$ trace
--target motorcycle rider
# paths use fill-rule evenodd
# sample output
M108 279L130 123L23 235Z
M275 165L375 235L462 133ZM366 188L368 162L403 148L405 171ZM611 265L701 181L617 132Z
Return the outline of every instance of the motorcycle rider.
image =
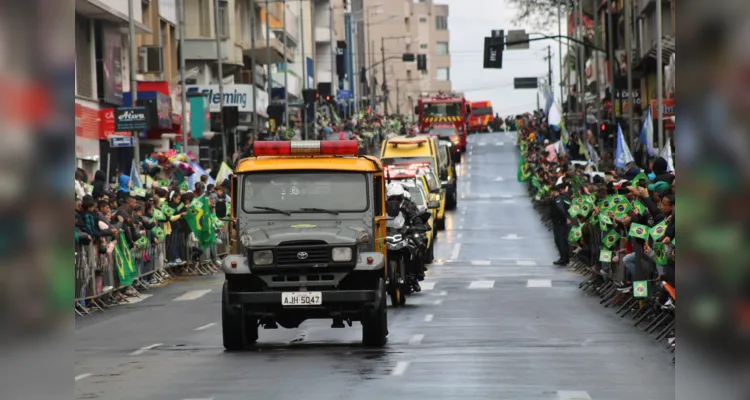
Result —
M418 207L411 199L410 193L405 189L401 183L397 182L390 182L386 189L386 211L389 216L395 217L402 212L406 225L413 225L416 223L421 223L417 219L420 213ZM422 270L417 272L419 278L423 279L426 268L423 263ZM416 292L421 290L420 284L416 281L412 283Z

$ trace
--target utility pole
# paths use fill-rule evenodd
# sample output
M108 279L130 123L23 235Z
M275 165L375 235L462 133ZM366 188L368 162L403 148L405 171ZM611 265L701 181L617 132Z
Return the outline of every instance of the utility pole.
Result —
M551 51L551 45L548 45L547 48L548 73L548 82L551 92L553 89L553 79Z
M560 106L562 111L562 106L565 101L564 94L564 87L565 77L563 71L562 45L562 40L558 40L558 55L560 83L559 82L560 90ZM557 12L558 26L558 36L562 36L562 3L558 2Z
M580 79L580 96L581 102L580 102L582 122L582 130L585 134L587 123L587 111L585 93L586 95L586 82L585 67L586 69L585 54L586 50L584 46L579 45L580 63L579 73ZM578 40L583 41L585 36L586 30L583 15L583 0L578 0L579 34Z
M301 43L302 66L303 84L303 92L308 89L307 67L305 47L304 28L304 11L305 5L300 3L300 14L299 18L300 22L299 39L298 39ZM303 98L302 120L303 140L307 140L308 136L307 118L308 110L308 105Z
M594 66L596 81L596 113L595 113L597 122L596 125L596 136L598 140L599 153L603 151L603 141L600 122L602 114L601 111L601 100L600 96L601 92L600 65L600 54L598 50L594 50L593 54L595 54ZM599 27L599 22L598 1L593 2L595 12L594 13L594 26ZM595 28L594 45L599 49L600 35L597 34L597 30Z
M214 6L215 38L216 45L217 65L219 84L220 105L219 116L219 127L222 140L222 161L227 162L227 140L224 125L223 113L224 105L223 65L223 58L221 52L221 43L220 34L221 30L219 12L219 0L214 0Z
M288 63L286 51L287 51L286 19L286 8L287 10L286 0L282 0L282 5L283 9L282 16L282 25L283 47L284 78L284 122L285 130L289 130L288 99L289 99L288 92Z
M663 106L663 89L664 85L663 78L663 59L662 36L663 32L662 21L662 5L661 0L656 1L656 15L657 21L656 25L657 49L657 116L659 153L663 149L664 145Z
M384 114L388 116L388 90L386 82L386 62L384 45L385 41L385 37L381 37L381 49L382 65L381 64L382 71L382 87L384 106Z
M614 123L616 119L617 102L616 98L615 69L614 42L612 7L612 0L607 0L607 44L610 73L610 92L611 114L612 122Z
M253 126L253 137L257 138L259 129L258 118L257 93L256 71L255 38L256 40L255 31L256 18L255 11L255 0L250 0L250 18L251 52L252 56L251 60L252 78L252 98L253 110L252 114Z
M265 14L266 36L266 48L267 70L267 92L270 100L271 99L272 87L272 67L270 45L270 33L269 10L269 0L265 0Z
M187 102L185 68L185 54L184 50L185 29L186 13L185 0L178 0L178 11L180 16L179 31L179 44L180 48L179 69L180 83L181 97L182 121L183 151L186 152L188 144L188 138L187 127L189 123L187 116Z
M130 55L129 59L130 79L131 102L131 106L135 107L137 102L137 85L137 74L135 62L137 54L136 47L135 29L134 10L134 0L128 0L129 32L129 39ZM135 167L139 169L140 163L139 132L132 132L133 139ZM133 171L130 172L132 177Z
M636 139L634 121L634 98L633 93L632 70L633 57L632 46L632 32L633 28L632 23L632 8L633 4L632 0L624 0L625 16L625 40L627 67L627 79L628 101L628 127L630 147L631 149L635 149ZM662 0L657 0L657 9L660 4Z

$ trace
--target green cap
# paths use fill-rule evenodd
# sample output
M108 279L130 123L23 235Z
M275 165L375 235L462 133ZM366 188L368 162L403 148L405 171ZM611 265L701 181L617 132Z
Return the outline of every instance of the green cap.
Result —
M648 190L656 192L660 194L669 189L670 187L669 183L662 181L660 181L653 184L648 185Z

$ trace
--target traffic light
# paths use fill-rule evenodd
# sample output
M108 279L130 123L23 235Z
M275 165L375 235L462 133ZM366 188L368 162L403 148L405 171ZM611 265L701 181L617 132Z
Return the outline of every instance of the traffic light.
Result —
M417 57L417 69L420 71L426 71L427 69L427 61L426 54L418 54Z
M303 99L306 104L310 104L316 102L319 98L319 94L317 90L318 89L304 89L302 95L303 93Z

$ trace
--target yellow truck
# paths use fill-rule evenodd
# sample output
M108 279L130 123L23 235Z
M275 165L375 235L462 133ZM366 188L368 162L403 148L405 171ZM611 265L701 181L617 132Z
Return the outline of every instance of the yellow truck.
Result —
M383 167L378 159L370 156L358 156L358 141L272 141L254 143L255 157L242 159L236 167L232 180L232 219L237 245L235 254L228 255L223 262L225 277L222 296L223 346L230 351L245 349L257 341L259 328L296 328L306 319L332 319L332 328L341 328L359 321L363 327L362 340L365 345L380 346L385 344L388 332L386 300L387 296L385 187Z

